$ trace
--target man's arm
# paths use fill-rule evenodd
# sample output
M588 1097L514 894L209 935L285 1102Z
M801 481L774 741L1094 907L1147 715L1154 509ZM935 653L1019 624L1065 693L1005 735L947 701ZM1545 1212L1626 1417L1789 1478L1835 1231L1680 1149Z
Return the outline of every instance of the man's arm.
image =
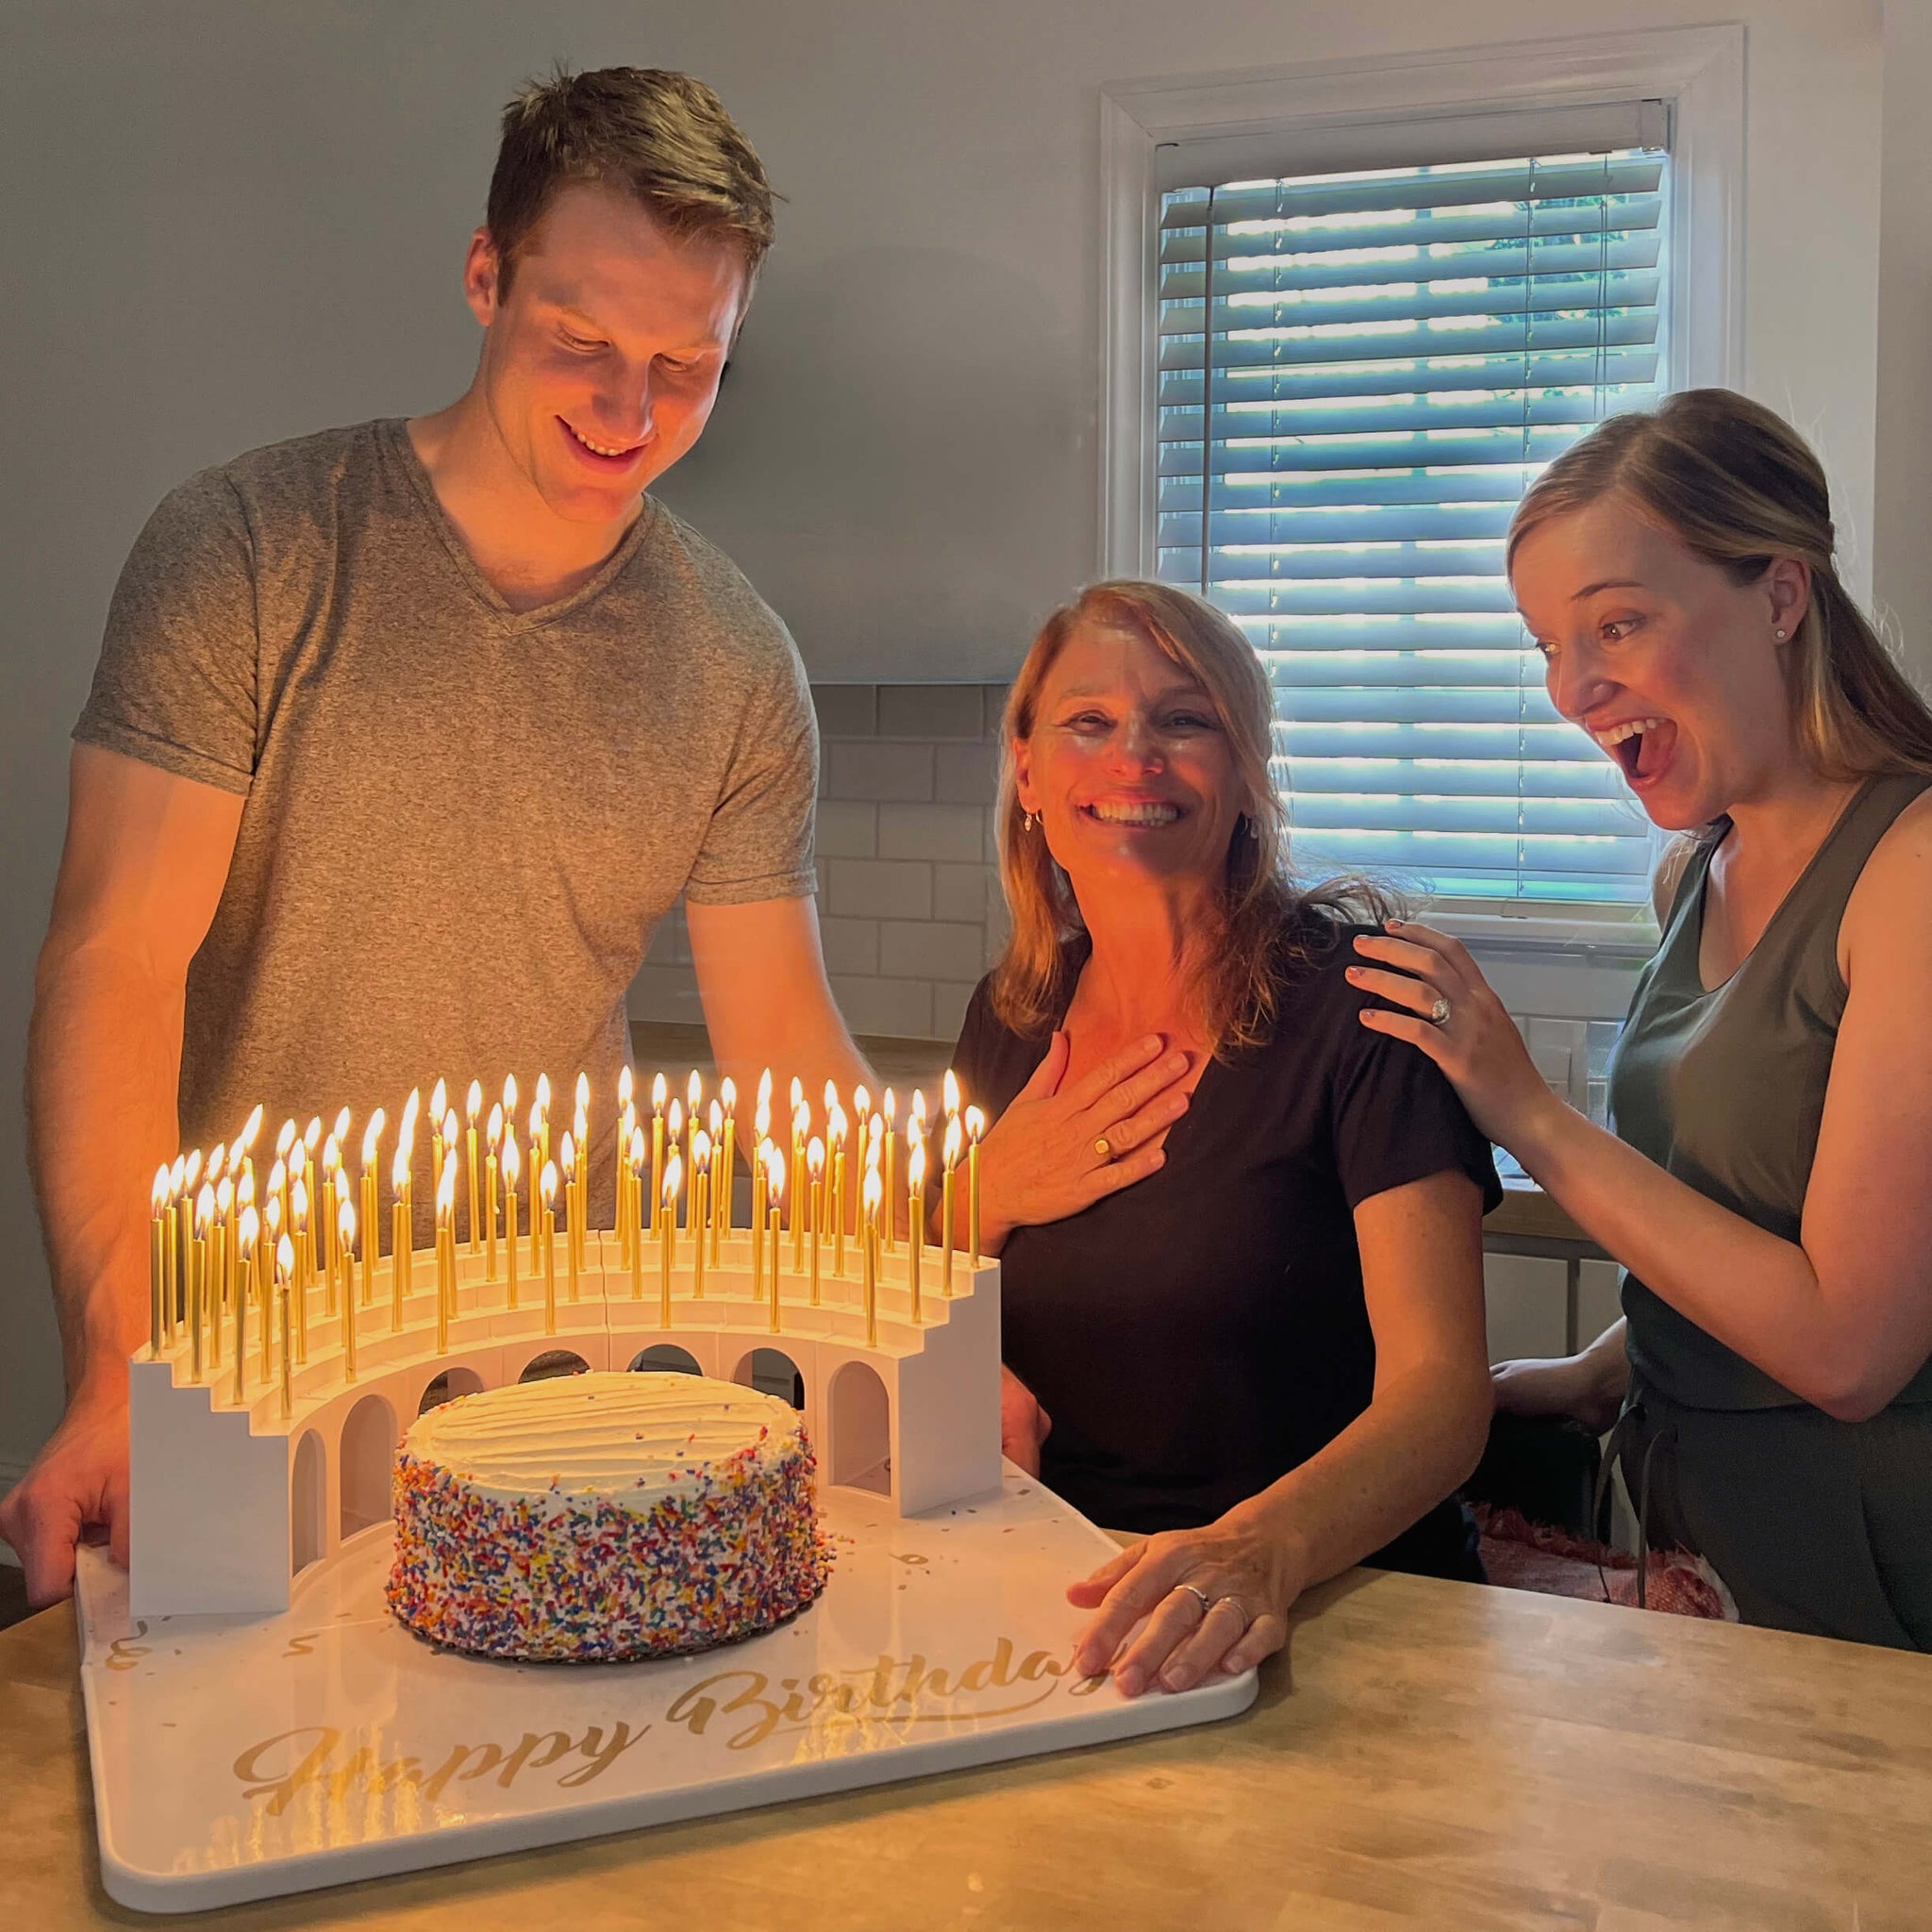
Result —
M858 1083L878 1091L878 1079L862 1059L833 1001L825 974L814 898L802 896L736 904L687 903L687 924L707 1024L720 1074L731 1075L742 1094L754 1093L762 1070L769 1067L782 1086L794 1074L802 1078L816 1115L824 1080L830 1077L846 1095Z
M67 1407L61 1424L0 1507L0 1533L22 1556L30 1601L51 1603L71 1588L74 1546L88 1524L105 1524L123 1561L126 1548L127 1357L146 1335L147 1195L155 1170L177 1151L176 1104L187 970L214 916L235 845L242 797L83 743L72 754L69 823L47 935L39 958L27 1055L28 1150L63 1344Z

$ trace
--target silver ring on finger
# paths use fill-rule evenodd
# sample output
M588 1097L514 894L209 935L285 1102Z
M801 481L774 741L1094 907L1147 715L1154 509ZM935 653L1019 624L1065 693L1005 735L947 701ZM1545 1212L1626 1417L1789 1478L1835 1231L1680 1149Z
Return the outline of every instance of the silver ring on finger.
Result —
M1451 1016L1453 1008L1449 1000L1444 996L1439 995L1435 1000L1426 1016L1428 1023L1440 1028L1445 1025Z
M1224 1605L1231 1606L1241 1616L1242 1621L1241 1635L1245 1636L1254 1620L1253 1615L1240 1599L1231 1594L1224 1594L1213 1600L1208 1607L1210 1611Z
M1212 1607L1212 1601L1207 1592L1193 1584L1183 1581L1177 1583L1170 1592L1170 1596L1186 1591L1197 1599L1201 1607L1203 1623Z

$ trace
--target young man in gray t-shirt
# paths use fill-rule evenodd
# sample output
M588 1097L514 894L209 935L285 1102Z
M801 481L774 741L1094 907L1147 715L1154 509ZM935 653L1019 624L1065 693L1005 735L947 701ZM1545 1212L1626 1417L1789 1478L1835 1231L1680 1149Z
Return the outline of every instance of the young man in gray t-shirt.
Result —
M772 196L758 158L708 88L676 74L617 69L532 87L513 104L464 290L486 335L473 386L447 410L305 437L199 475L163 499L124 569L73 760L70 826L40 973L29 1055L30 1146L65 1344L69 1410L0 1515L38 1603L65 1593L78 1535L97 1524L125 1554L127 1354L145 1335L145 1190L175 1149L231 1136L257 1100L275 1118L349 1103L358 1117L441 1075L589 1075L607 1097L626 1054L625 995L656 923L683 893L707 1019L719 1062L743 1078L768 1063L851 1085L864 1071L827 993L811 896L816 732L800 658L782 625L725 558L643 492L703 430L772 229ZM607 1100L592 1158L608 1174L614 1121Z

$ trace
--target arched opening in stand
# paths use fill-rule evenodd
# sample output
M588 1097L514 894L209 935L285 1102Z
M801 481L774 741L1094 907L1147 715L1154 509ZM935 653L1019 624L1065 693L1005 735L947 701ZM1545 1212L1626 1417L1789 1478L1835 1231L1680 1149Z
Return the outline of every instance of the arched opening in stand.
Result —
M828 1466L831 1484L891 1495L891 1427L890 1402L886 1387L877 1373L863 1361L848 1361L836 1372L827 1392Z
M785 1401L802 1412L805 1406L804 1377L792 1358L782 1350L771 1347L759 1347L751 1351L739 1363L730 1379Z
M573 1350L554 1349L540 1354L525 1366L518 1379L522 1383L582 1374L588 1371L589 1363Z
M325 1551L325 1466L321 1438L313 1429L303 1432L297 1445L292 1473L291 1522L292 1564L296 1574L321 1558Z
M460 1396L481 1391L484 1385L479 1374L465 1367L453 1367L439 1374L425 1389L416 1412L420 1415Z
M370 1393L355 1404L344 1425L340 1447L341 1487L340 1534L343 1540L390 1520L392 1464L398 1439L396 1416L390 1403L380 1395Z
M690 1352L675 1344L659 1343L642 1350L628 1364L628 1372L668 1372L698 1375L702 1374L701 1365Z

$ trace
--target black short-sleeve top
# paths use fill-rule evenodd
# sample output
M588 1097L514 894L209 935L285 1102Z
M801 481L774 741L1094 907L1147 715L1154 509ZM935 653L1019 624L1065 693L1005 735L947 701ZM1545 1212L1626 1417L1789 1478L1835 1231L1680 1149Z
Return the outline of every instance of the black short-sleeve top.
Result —
M1501 1196L1491 1152L1440 1071L1417 1049L1362 1026L1357 1016L1366 998L1344 978L1357 927L1324 922L1305 933L1307 960L1281 968L1277 1024L1270 1042L1208 1063L1158 1174L1059 1222L1014 1229L1002 1252L1004 1357L1052 1417L1041 1479L1097 1524L1141 1533L1201 1525L1274 1482L1323 1448L1370 1404L1375 1358L1351 1211L1364 1199L1446 1170L1469 1174L1491 1207ZM994 1016L987 980L973 994L954 1062L969 1093L995 1121L1032 1074L1049 1041L1014 1033Z

